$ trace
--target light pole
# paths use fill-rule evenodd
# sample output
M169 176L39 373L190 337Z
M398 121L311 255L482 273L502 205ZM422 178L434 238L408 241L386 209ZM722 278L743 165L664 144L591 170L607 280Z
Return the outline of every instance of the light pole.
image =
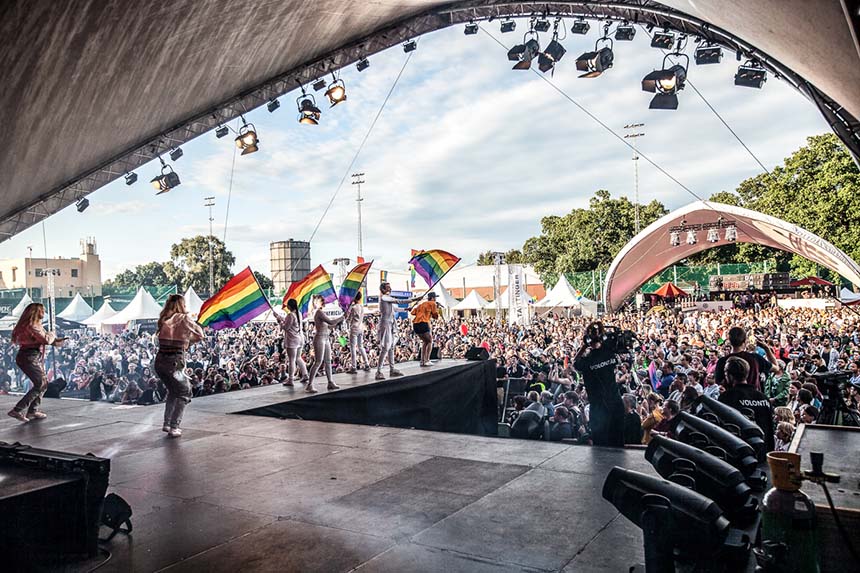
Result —
M630 132L623 137L632 140L634 169L634 199L635 221L635 233L638 234L640 230L639 201L639 186L638 163L639 158L637 148L637 138L645 136L644 132L637 132L637 128L644 128L644 123L625 124L624 129Z
M27 285L31 283L30 282L28 272L28 264L25 263L24 273L25 277L25 289L28 296L32 297L32 289ZM32 253L33 249L32 246L28 246L27 248L29 252L29 265L33 265Z
M214 197L204 197L204 206L209 208L209 235L208 239L209 255L209 296L211 297L214 293L214 266L213 243L213 230L212 226L213 220L213 208L215 204Z
M356 173L352 174L352 185L357 186L357 196L356 200L357 206L357 227L358 249L358 257L363 261L363 250L362 225L361 204L363 200L361 196L361 184L365 183L364 176L364 172L360 173Z
M501 310L500 287L500 283L501 277L500 268L504 261L504 254L500 252L494 252L493 255L495 269L494 292L494 301L496 308L496 312L495 321L497 324L501 324Z
M348 258L337 258L332 261L338 267L339 280L339 284L342 285L345 279L346 275L346 270L352 261Z

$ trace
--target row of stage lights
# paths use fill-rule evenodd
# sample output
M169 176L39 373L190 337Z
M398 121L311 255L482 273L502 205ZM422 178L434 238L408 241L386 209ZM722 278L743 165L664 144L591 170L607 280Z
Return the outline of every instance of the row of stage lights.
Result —
M727 221L720 217L718 221L713 223L695 224L688 225L684 220L680 226L674 226L669 229L669 242L671 247L676 247L681 245L681 235L686 233L685 242L688 245L694 245L698 243L698 231L704 230L707 231L707 241L710 243L717 243L720 239L720 230L724 230L724 239L728 242L735 242L738 236L736 221Z
M684 33L679 36L667 29L653 33L650 46L664 50L672 50L663 60L661 68L646 75L642 81L642 90L655 94L650 103L650 109L678 109L677 93L684 90L690 58L683 52L686 47L688 37ZM536 58L540 72L552 72L567 51L559 41L559 28L566 32L564 20L558 16L552 24L547 17L532 16L529 21L529 30L524 34L523 42L508 50L508 60L515 62L513 70L528 70ZM603 35L596 41L594 50L582 54L576 61L576 70L583 72L579 78L596 78L614 65L613 40L610 36L611 20L603 24ZM767 72L755 59L748 59L740 65L734 79L735 85L760 89L767 79ZM724 54L721 47L696 38L698 45L694 57L697 65L719 64ZM635 26L623 20L614 28L614 41L632 41L636 33ZM570 26L569 31L574 34L586 35L591 27L587 20L578 17ZM509 17L501 22L499 30L503 33L515 32L517 22ZM550 32L552 28L552 39L545 49L541 49L539 32ZM466 35L478 34L479 25L470 21L463 30ZM683 59L685 64L668 65L670 58ZM743 59L742 52L737 52L738 62ZM649 25L647 31L652 32L653 26Z

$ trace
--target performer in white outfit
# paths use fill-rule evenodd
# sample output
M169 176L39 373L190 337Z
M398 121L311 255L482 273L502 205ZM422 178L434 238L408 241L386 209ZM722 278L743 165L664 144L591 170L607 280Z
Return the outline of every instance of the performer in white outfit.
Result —
M352 303L347 310L345 320L348 326L349 336L349 347L352 364L347 373L355 374L359 368L358 361L358 354L362 357L365 371L370 371L370 362L364 344L364 310L362 304L362 292L358 291Z
M379 341L379 355L377 372L375 378L377 380L385 380L382 369L387 356L389 363L389 377L403 376L403 373L395 369L395 348L396 338L395 320L398 304L410 303L419 300L415 298L401 299L394 298L390 294L392 289L389 283L385 282L380 284L378 337Z
M301 356L305 341L302 325L302 319L295 299L289 299L287 303L288 314L284 317L273 312L284 333L283 347L287 356L288 372L288 378L282 385L292 387L297 366L301 375L300 384L308 381L308 372L307 367Z
M331 327L341 323L344 319L343 315L336 319L329 318L323 310L325 303L323 295L313 295L312 304L315 311L313 317L315 328L313 343L315 359L309 375L309 379L306 389L307 393L317 393L313 385L314 377L324 364L329 390L334 390L340 388L332 381L331 352Z

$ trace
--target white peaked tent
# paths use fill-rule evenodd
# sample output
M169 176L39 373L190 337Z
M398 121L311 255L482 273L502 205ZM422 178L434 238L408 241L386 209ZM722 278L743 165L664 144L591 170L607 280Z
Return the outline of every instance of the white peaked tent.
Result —
M487 306L487 302L479 295L476 290L472 290L464 299L456 304L453 308L453 310L462 311L466 310L479 311L485 309Z
M453 309L459 302L447 289L440 284L437 283L431 291L437 294L437 302L446 309Z
M593 316L597 315L597 302L583 297L577 297L575 290L569 283L564 275L561 275L557 283L547 294L544 298L534 304L536 308L544 309L548 311L555 308L576 309L580 309L583 315Z
M855 304L860 303L860 293L856 293L846 288L842 288L840 294L840 301L845 304Z
M10 313L7 318L10 317L19 318L23 313L26 308L29 304L33 303L33 301L29 294L25 293L20 302L14 307Z
M94 311L90 305L84 300L80 293L77 293L76 295L65 309L56 316L60 318L80 323L94 315Z
M82 321L85 325L98 329L104 321L116 315L117 311L113 309L109 303L105 302L97 312L90 317Z
M184 298L187 311L192 315L196 317L201 309L203 302L191 286L189 286L183 297Z
M103 321L103 324L114 325L125 324L134 320L157 319L162 309L150 294L142 287L141 287L132 300L124 309L113 316Z

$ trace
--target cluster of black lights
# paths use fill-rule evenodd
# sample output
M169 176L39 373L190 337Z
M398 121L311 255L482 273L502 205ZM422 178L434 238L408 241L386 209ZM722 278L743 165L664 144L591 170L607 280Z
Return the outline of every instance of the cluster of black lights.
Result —
M720 241L720 230L724 230L724 239L728 242L733 242L737 241L738 236L736 220L726 220L721 216L716 222L700 224L692 224L688 225L685 220L678 226L669 227L669 242L671 247L676 247L681 245L681 235L685 234L685 243L688 245L694 245L698 243L698 231L707 231L707 241L710 243L716 243Z
M650 109L678 109L678 94L685 86L690 57L682 52L686 45L687 35L677 36L668 29L652 33L650 46L672 52L665 57L661 69L649 73L642 81L642 90L655 94L649 105ZM515 62L513 70L528 70L536 58L541 72L553 71L557 62L567 53L558 38L558 31L562 18L556 18L553 25L545 16L532 16L522 42L509 50L508 59ZM576 59L576 69L582 73L579 78L596 78L614 65L613 41L609 33L612 22L606 22L603 27L603 35L596 41L594 50L583 53ZM740 66L734 78L735 85L761 89L767 78L767 72L755 59L749 59ZM695 61L697 65L719 64L724 53L720 46L697 39L699 44L695 51ZM621 22L614 28L614 41L632 41L636 33L636 27L628 22ZM590 31L590 23L582 18L576 18L568 28L572 34L585 35ZM516 21L508 16L500 23L500 31L505 34L516 30ZM545 49L541 50L539 32L548 32L552 28L553 32L552 39ZM464 34L476 35L480 27L474 21L465 25ZM737 52L738 61L742 60L742 53ZM648 32L652 31L654 26L648 26Z

